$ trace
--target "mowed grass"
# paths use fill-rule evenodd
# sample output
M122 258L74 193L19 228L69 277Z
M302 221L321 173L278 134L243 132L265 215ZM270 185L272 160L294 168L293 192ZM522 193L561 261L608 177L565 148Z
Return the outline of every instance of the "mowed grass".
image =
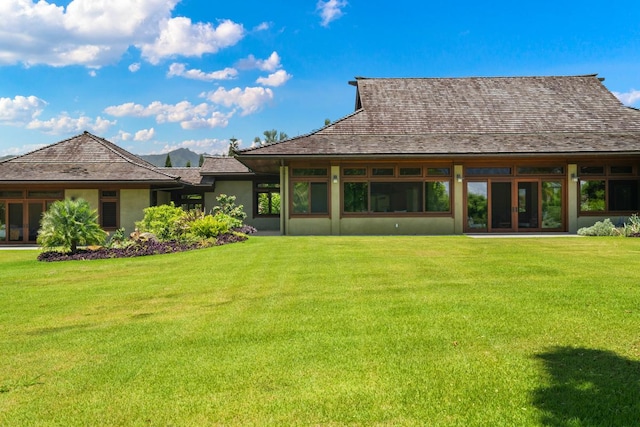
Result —
M50 425L151 426L262 425L597 426L601 425L632 426L640 424L640 239L606 238L475 239L464 237L251 237L247 242L177 254L132 259L38 263L35 251L0 251L0 426Z

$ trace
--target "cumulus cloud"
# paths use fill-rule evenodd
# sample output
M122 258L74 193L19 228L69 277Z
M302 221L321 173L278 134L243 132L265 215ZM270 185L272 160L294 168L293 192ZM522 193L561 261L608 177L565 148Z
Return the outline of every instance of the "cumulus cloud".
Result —
M41 114L46 104L46 102L34 96L16 96L13 98L8 98L0 97L0 123L5 124L22 124L33 120Z
M190 57L199 57L206 53L216 53L221 49L235 44L243 38L245 32L243 26L228 20L222 21L216 29L209 23L199 23L193 24L189 18L183 17L178 17L165 20L160 23L161 31L157 38L151 43L145 43L140 45L142 56L152 64L157 64L161 59L178 55Z
M319 0L316 9L319 13L321 17L321 25L326 27L333 21L339 18L343 15L342 9L347 5L347 1L341 0L326 0L328 1Z
M243 89L237 87L230 90L220 87L215 91L207 93L201 95L210 101L226 107L238 107L242 110L241 115L244 116L260 111L264 105L273 100L274 95L272 90L268 88L258 87L247 87Z
M149 129L144 129L139 131L135 133L134 137L134 141L148 141L152 139L155 135L155 131L153 127Z
M258 59L253 55L249 55L247 58L239 60L236 66L241 69L257 69L270 72L274 71L281 67L279 55L274 51L268 58L264 60Z
M137 62L136 63L132 63L128 68L130 72L134 73L140 70L141 66L141 64Z
M225 114L215 111L214 112L212 107L206 103L202 103L194 105L187 101L183 101L176 104L165 104L158 101L155 101L146 106L130 102L119 105L107 107L104 111L107 114L117 117L135 117L139 118L150 117L154 117L157 124L170 123L179 123L183 129L195 129L204 128L223 127L228 124L228 120L234 113Z
M268 22L263 22L252 29L255 31L263 31L268 30L271 26L272 24Z
M75 118L63 113L57 117L44 121L36 119L27 124L27 129L32 129L51 134L63 134L75 132L80 132L87 130L97 134L103 134L112 126L117 122L107 120L100 117L93 119L86 116L82 116Z
M284 70L279 70L271 74L267 77L261 77L256 80L257 83L267 86L277 87L282 85L288 81L292 76Z
M133 2L117 1L71 0L66 8L44 0L1 0L0 8L0 65L22 63L26 65L43 64L54 66L80 65L92 68L99 68L108 64L116 63L131 46L139 47L148 61L157 63L164 58L180 55L189 56L199 56L205 53L214 53L223 48L237 43L244 35L244 27L229 20L223 21L216 27L209 23L193 23L187 18L172 18L171 14L179 0L137 0Z
M640 102L640 90L632 90L625 93L616 92L612 92L622 103L626 105L631 106Z
M179 63L174 63L170 65L167 75L169 77L179 76L184 78L204 81L225 80L236 78L239 72L236 69L228 67L222 70L206 73L197 69L187 69L185 64Z
M228 150L229 141L225 139L219 139L215 138L211 139L207 139L189 140L185 140L175 144L165 144L160 151L154 154L163 154L181 148L187 148L197 152L203 152L211 154L226 154Z

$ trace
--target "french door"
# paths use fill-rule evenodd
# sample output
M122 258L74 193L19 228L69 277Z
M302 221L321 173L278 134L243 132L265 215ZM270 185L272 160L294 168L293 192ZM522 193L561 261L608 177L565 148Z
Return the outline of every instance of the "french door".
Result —
M51 202L47 201L31 201L27 202L21 201L4 201L0 200L0 243L6 242L11 243L32 243L36 241L42 215Z
M466 182L466 215L465 232L504 232L537 231L565 231L564 210L564 186L562 180L552 179L487 179Z

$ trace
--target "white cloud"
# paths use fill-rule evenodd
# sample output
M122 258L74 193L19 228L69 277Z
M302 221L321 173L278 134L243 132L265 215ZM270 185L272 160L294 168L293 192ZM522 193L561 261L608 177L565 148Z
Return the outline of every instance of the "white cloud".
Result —
M89 74L91 77L95 77L97 76L97 72L95 70L91 70L90 69Z
M639 102L640 102L640 90L632 90L626 93L614 92L613 93L622 103L626 105L631 106Z
M215 91L200 95L213 102L228 107L238 106L242 111L241 115L244 116L254 113L262 109L264 105L273 100L274 95L272 90L268 88L258 87L246 87L244 90L238 87L228 91L221 87Z
M234 45L244 37L244 27L229 20L222 21L216 29L209 23L199 23L193 24L189 18L183 17L178 17L165 20L160 23L161 31L157 38L151 43L139 44L142 51L142 56L152 64L157 64L164 58L178 56L199 57L206 53L217 53L220 49Z
M149 129L144 129L139 131L135 133L134 137L134 141L148 141L152 139L155 135L155 131L153 127Z
M39 116L42 112L46 102L34 96L15 96L13 99L9 98L0 98L0 123L7 124L17 124L29 122Z
M186 69L186 65L181 63L174 63L170 65L167 75L168 77L179 76L184 78L204 81L227 80L235 78L238 74L236 69L228 67L222 70L206 73L197 69Z
M157 151L155 154L163 154L181 148L187 148L197 152L204 152L210 154L226 154L228 150L229 142L228 140L214 138L212 139L186 140L176 144L165 144L159 153Z
M115 142L123 141L127 141L131 140L132 136L132 134L121 130L119 130L117 135L111 138L112 141Z
M140 70L141 66L141 64L137 62L136 63L132 63L128 68L130 72L134 73Z
M204 128L225 127L228 123L229 118L233 116L234 112L224 114L213 110L211 106L206 103L194 105L187 101L183 101L176 104L165 104L158 101L155 101L146 106L140 104L130 103L107 107L104 112L110 115L118 117L136 117L140 118L149 117L154 117L158 124L169 123L179 123L182 128L187 130Z
M258 59L253 55L249 55L247 58L239 60L236 67L243 69L257 69L270 72L274 71L281 67L279 55L274 51L267 59L263 60Z
M263 31L267 30L271 27L272 23L268 22L263 22L258 25L259 26L254 27L253 31Z
M131 46L142 48L143 57L154 63L168 56L199 56L205 53L214 53L223 48L237 43L244 35L243 27L228 20L222 21L216 29L210 23L192 23L189 18L172 18L171 14L179 0L98 1L94 0L71 0L66 8L44 0L0 0L0 65L22 63L26 65L43 64L54 66L80 65L98 69L104 65L116 63Z
M74 132L80 132L87 130L97 134L103 134L112 126L116 124L116 121L111 121L97 117L95 120L85 116L74 118L65 113L57 117L44 121L36 119L27 124L27 129L39 130L46 133L53 134L64 134Z
M256 80L257 83L267 86L277 87L282 85L288 81L292 76L284 70L279 70L271 74L267 77L261 77Z
M319 0L317 4L317 10L320 14L321 18L321 25L326 27L333 21L337 19L343 15L342 9L348 4L347 1L341 0L329 0L325 1Z

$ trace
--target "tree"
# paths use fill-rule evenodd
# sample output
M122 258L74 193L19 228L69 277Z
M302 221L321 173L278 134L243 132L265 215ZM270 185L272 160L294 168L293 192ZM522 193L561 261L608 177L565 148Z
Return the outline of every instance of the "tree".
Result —
M229 146L228 152L228 156L232 157L239 148L239 143L237 138L233 137L228 141L230 141Z
M275 129L267 130L262 133L265 137L264 141L261 141L259 137L254 138L254 145L270 144L274 143L288 139L288 135L284 132L279 132Z
M171 159L169 154L168 153L165 161L165 167L172 167Z
M188 168L192 167L191 166L191 164L190 160L187 160L186 165L184 165Z
M202 167L204 162L204 155L202 154L200 154L199 161L199 167Z
M331 120L328 118L326 118L324 122L324 125L325 127L331 124Z
M99 227L97 210L91 208L88 202L82 199L55 201L42 217L40 229L38 233L37 242L45 248L61 247L66 252L77 253L79 245L98 245L105 244L107 233Z

